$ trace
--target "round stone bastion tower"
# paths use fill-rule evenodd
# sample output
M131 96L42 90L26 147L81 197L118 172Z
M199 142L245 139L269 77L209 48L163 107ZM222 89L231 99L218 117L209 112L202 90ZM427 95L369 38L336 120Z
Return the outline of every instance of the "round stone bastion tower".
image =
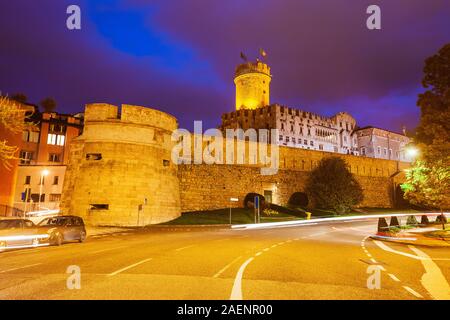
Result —
M85 110L85 124L83 134L72 141L69 162L66 173L61 204L62 213L82 216L88 225L101 226L141 226L169 221L180 216L180 200L179 181L177 177L177 165L171 162L171 151L174 144L171 140L172 131L178 128L177 118L157 110L138 106L122 105L120 114L117 106L106 104L87 104Z

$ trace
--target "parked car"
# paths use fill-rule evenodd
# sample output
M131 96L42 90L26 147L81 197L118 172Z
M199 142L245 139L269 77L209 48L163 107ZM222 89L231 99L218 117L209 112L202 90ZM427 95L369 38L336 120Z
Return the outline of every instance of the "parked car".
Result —
M65 242L74 241L84 242L86 238L86 231L84 222L82 218L75 216L57 216L53 217L46 218L39 223L37 227L39 233L45 233L49 235L48 241L50 245L60 245Z
M34 246L38 246L45 242L48 237L46 233L39 233L37 226L31 221L27 219L17 218L9 218L0 220L0 251L10 249L31 247Z

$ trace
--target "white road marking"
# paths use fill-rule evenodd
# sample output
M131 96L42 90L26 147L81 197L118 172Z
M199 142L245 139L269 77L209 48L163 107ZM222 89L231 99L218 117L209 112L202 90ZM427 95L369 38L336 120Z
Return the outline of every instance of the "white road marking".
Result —
M277 245L275 244L270 247L273 248L277 247Z
M224 267L213 276L213 278L217 278L218 277L224 272L233 264L241 258L243 256L240 256L236 258Z
M235 278L235 279L230 297L230 300L241 300L243 299L242 290L242 279L244 271L247 266L254 258L250 258L242 264Z
M0 273L4 273L12 271L14 271L18 270L32 267L37 266L43 264L41 263L38 263L34 264L18 267L5 270L0 271Z
M255 254L255 256L259 256L263 253L261 252L259 252Z
M109 251L116 250L128 247L126 246L121 246L117 247L111 248L99 250L91 252L89 253L91 254L95 254Z
M187 246L176 249L174 250L178 252L183 250L196 246L194 245L190 245L188 246Z
M136 263L123 268L109 274L106 276L114 276L125 271L140 265L149 261L153 259L152 258L148 258L148 259L143 260Z
M422 258L421 262L425 270L425 274L422 275L421 282L422 284L428 292L434 299L441 300L450 300L450 287L445 277L442 273L440 269L437 265L427 254L413 246L409 246L410 249Z
M421 257L407 253L395 250L391 248L385 244L377 240L374 240L374 243L383 250L393 253L405 256L411 258L419 260L423 260L425 258Z
M377 264L377 261L375 259L371 258L370 261L375 264Z
M263 249L264 252L266 252L270 250L270 248L267 248Z
M393 280L397 282L401 282L400 281L394 274L388 273L389 277Z
M403 286L403 288L413 295L418 298L423 298L423 296L411 288L407 286Z

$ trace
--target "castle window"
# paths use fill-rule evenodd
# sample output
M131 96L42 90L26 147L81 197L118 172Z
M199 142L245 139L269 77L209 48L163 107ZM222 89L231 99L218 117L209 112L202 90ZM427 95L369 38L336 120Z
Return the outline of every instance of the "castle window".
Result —
M323 144L319 144L319 150L323 150Z
M54 176L53 183L53 185L58 185L59 183L59 176Z
M163 165L164 167L168 167L170 165L170 161L168 160L163 160Z
M90 210L109 210L109 204L90 204Z
M364 147L361 148L361 153L362 155L366 155L366 148Z
M25 181L24 185L25 184L26 185L30 185L31 183L31 176L26 176Z
M283 136L281 135L279 135L279 140L282 141L283 141Z
M308 143L306 139L304 141L304 145L307 145Z
M314 146L314 141L311 140L310 143L311 146Z
M97 161L102 159L102 154L100 153L90 153L86 154L86 160L91 161Z
M377 148L377 154L381 154L381 148L379 145Z

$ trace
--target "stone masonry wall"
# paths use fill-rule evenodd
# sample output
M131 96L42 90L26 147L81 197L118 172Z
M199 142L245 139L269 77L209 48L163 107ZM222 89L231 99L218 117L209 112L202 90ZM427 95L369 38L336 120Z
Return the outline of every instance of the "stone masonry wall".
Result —
M396 185L401 182L403 169L407 168L409 164L393 161L383 160L331 153L280 147L280 169L276 175L260 175L260 167L245 165L201 165L189 164L179 165L178 176L180 181L181 203L181 212L226 208L230 206L237 207L242 207L244 197L249 193L258 193L263 195L265 190L272 191L273 202L277 204L286 204L293 193L298 192L305 192L305 183L310 172L323 157L336 156L344 158L350 169L362 186L364 193L364 199L360 207L393 207L393 190ZM230 203L230 197L239 198L239 202Z

